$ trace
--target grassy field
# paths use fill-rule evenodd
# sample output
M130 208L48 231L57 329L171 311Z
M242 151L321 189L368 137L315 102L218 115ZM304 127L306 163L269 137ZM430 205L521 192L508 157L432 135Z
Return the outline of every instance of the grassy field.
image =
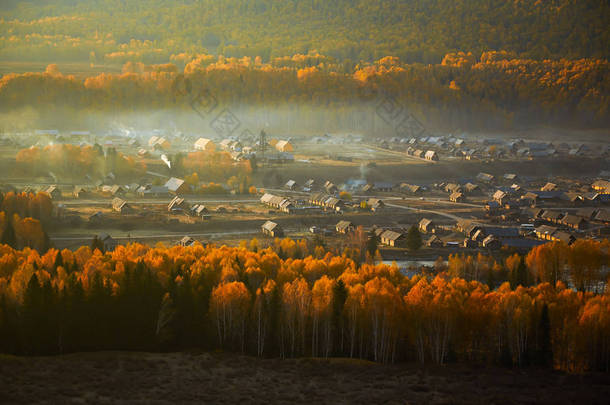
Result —
M610 374L572 375L537 369L514 370L472 365L449 365L445 367L424 367L414 363L390 366L346 359L262 359L223 353L166 353L101 352L72 354L63 356L23 358L0 356L0 403L29 403L164 404L175 403L254 403L377 404L605 404L610 392Z

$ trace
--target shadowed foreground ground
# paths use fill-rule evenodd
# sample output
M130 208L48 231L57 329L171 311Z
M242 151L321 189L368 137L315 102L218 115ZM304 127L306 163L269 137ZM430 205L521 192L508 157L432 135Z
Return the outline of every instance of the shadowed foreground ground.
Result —
M0 356L0 403L229 403L338 403L463 404L478 403L487 405L511 403L518 404L538 403L551 404L606 404L610 394L610 374L570 375L556 372L537 370L522 371L461 365L425 369L416 364L385 366L373 363L340 359L296 359L292 360L262 359L223 353L168 353L101 352L72 354L63 356L31 358Z

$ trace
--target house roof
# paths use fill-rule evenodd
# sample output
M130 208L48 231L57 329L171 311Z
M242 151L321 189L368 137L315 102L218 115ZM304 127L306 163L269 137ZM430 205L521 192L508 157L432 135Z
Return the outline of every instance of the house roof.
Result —
M277 223L270 221L266 221L262 226L262 228L268 231L272 231L276 229L277 227L279 230L279 226Z
M384 239L395 241L401 237L405 235L403 234L395 231L389 230L387 230L381 234L381 238Z
M500 242L498 238L494 235L488 235L487 237L483 239L482 244L483 246L487 246L488 245L492 242L496 241Z
M505 198L507 195L507 193L501 190L497 190L493 195L493 197L495 200L499 200Z
M455 192L450 195L450 199L457 199L463 197L463 194L460 192Z
M569 225L578 225L584 222L586 222L585 219L579 216L573 214L569 214L564 216L561 220L562 223Z
M602 209L595 215L594 219L600 221L606 222L610 222L610 211L603 209Z
M479 180L488 182L493 180L494 178L494 176L490 174L481 172L475 177Z
M561 219L564 215L564 213L560 211L552 210L545 210L543 214L542 213L542 218L547 219L557 220Z
M536 228L535 229L536 233L548 235L553 235L556 231L557 233L558 228L547 225L542 225Z
M430 245L434 243L443 243L441 239L438 236L434 235L430 237L426 242L427 245Z
M344 230L349 228L353 226L352 222L344 220L340 221L336 224L336 229Z
M541 189L541 191L553 191L557 189L557 185L555 183L547 182Z
M575 240L576 238L575 236L568 232L559 230L553 234L553 238L554 237L568 244Z
M173 208L180 207L181 205L185 203L185 199L177 196L173 198L168 205L168 210L172 210Z
M420 220L419 225L421 227L426 227L432 224L433 223L432 220L431 220L427 218L424 218Z
M112 205L114 209L121 209L127 205L127 202L124 200L120 198L117 197L112 200Z
M180 241L180 245L181 244L185 246L189 246L195 243L195 241L192 237L188 236L184 236Z
M185 183L184 180L173 177L172 176L165 184L165 188L166 186L169 191L175 192L176 191Z
M374 207L382 207L384 204L382 200L375 198L369 198L367 201L367 206Z

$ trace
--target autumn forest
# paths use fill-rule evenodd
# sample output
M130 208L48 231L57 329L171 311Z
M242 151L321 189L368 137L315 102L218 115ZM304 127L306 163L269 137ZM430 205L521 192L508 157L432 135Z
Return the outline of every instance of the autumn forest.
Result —
M382 362L417 361L422 363L481 362L504 365L555 367L566 371L605 370L610 366L609 296L596 293L597 284L605 281L599 272L600 264L608 262L608 243L580 242L570 247L559 242L535 248L527 257L509 256L503 261L480 255L476 258L453 255L446 266L440 261L433 273L407 278L395 266L376 263L368 253L364 261L357 247L348 247L342 252L333 253L303 240L278 239L268 248L261 248L255 239L238 247L196 245L188 248L129 244L108 252L97 242L76 251L51 249L43 254L29 248L15 250L6 245L0 247L0 350L7 353L48 354L88 350L175 350L195 347L243 352L258 356L354 357ZM577 289L567 288L568 279L577 282Z

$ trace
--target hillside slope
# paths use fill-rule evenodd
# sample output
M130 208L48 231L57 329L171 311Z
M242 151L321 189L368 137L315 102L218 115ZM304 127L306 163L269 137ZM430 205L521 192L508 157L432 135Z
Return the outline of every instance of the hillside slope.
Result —
M607 23L610 19L610 3L602 0L523 0L517 1L495 0L338 0L332 1L306 0L143 0L139 1L107 0L65 0L29 1L4 0L0 16L0 60L91 60L99 63L128 58L151 63L167 62L172 54L205 52L230 56L261 56L264 61L274 57L317 51L340 60L371 61L387 55L399 56L405 62L438 63L447 52L470 51L476 54L489 50L506 50L522 57L538 59L563 57L571 59L585 57L606 58L610 53L610 36Z

